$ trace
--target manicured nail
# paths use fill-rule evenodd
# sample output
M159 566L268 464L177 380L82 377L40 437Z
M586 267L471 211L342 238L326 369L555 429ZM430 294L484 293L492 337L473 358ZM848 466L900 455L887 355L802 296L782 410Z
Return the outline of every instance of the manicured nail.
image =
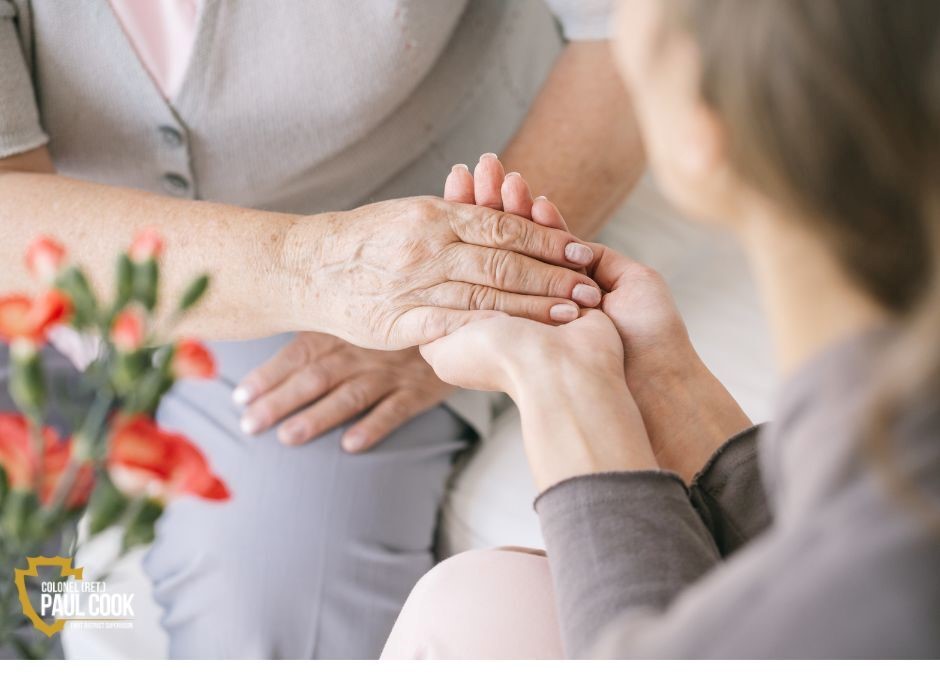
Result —
M520 173L519 173L515 171L511 171L505 175L505 178L514 177L521 177Z
M565 256L568 261L577 264L586 265L592 262L593 258L593 251L586 245L573 242L568 244L565 249Z
M577 307L567 304L558 304L550 307L550 318L555 321L565 323L572 321L578 318L579 314Z
M366 443L366 439L364 435L360 433L354 433L350 432L345 434L342 439L343 448L348 452L356 452L362 449Z
M240 422L240 428L245 434L254 435L260 428L260 422L254 417L250 415L244 415Z
M250 387L241 385L232 392L232 399L235 404L241 406L247 405L254 397L254 392Z
M583 306L592 307L597 306L601 300L601 292L596 288L586 284L581 284L576 285L572 293L572 298L577 302Z
M485 158L491 158L495 159L499 157L494 153L490 152L486 153L485 153L480 156L480 160L482 160Z
M546 202L548 198L544 195L540 195L535 197L535 200L546 200Z
M469 172L469 168L466 164L460 163L453 165L452 168L452 172L459 169Z

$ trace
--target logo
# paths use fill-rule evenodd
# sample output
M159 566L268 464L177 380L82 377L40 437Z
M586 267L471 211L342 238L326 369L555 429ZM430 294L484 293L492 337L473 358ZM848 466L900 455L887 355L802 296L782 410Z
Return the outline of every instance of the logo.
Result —
M67 622L91 623L94 628L112 627L117 628L131 628L134 615L132 606L133 594L119 593L108 593L106 581L84 581L82 568L73 566L72 558L60 557L27 557L28 569L14 569L14 579L23 613L32 623L35 628L49 637L61 632ZM29 578L37 579L39 593L39 612L29 596ZM59 570L55 580L43 580L38 567L49 567ZM46 617L51 617L53 622L47 622Z

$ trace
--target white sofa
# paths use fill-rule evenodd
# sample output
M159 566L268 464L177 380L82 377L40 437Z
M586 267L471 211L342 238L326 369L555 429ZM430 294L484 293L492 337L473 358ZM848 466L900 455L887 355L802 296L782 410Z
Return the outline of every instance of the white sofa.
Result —
M689 225L670 210L649 180L645 180L604 231L601 241L658 269L670 283L699 353L756 422L767 418L773 381L767 332L742 255L729 236ZM531 504L536 492L528 476L515 407L509 406L498 415L492 437L472 454L456 475L442 511L440 550L445 556L468 549L504 545L541 546L541 533ZM149 584L139 564L145 552L139 551L122 562L109 579L114 588L134 592L136 618L133 630L64 631L65 652L69 658L165 658L168 643L159 623L160 609L149 596ZM117 544L104 536L82 549L78 562L86 567L86 578L94 578Z

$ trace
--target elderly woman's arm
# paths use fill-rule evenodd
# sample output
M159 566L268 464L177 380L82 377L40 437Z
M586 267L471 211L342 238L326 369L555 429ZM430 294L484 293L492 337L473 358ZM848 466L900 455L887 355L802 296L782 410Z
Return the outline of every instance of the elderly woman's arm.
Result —
M205 270L213 274L214 290L183 327L209 338L247 338L294 330L320 330L364 346L387 349L402 348L431 340L492 309L547 321L550 308L578 296L588 304L599 302L598 292L585 298L580 292L597 289L593 280L570 268L582 265L588 250L567 233L543 227L514 216L432 198L416 198L381 202L351 211L302 217L205 202L185 201L129 189L76 180L51 173L48 155L42 150L0 161L0 247L9 252L24 250L32 236L47 231L59 238L91 275L93 284L102 289L111 282L111 261L136 228L146 225L157 226L169 243L163 268L166 287L178 291L190 277ZM24 287L29 283L14 253L0 267L0 294Z

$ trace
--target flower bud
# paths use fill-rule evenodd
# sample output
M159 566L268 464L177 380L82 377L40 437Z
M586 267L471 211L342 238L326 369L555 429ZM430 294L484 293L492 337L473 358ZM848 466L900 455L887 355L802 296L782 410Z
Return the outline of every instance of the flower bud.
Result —
M111 332L111 340L117 350L122 353L130 353L136 351L143 345L145 333L144 321L140 312L134 309L126 309L117 315L112 325Z
M163 240L156 228L149 227L140 230L137 232L129 250L129 256L132 261L139 264L159 257L162 253L164 245Z
M26 265L33 278L46 284L50 284L55 278L62 266L66 255L64 247L49 236L40 236L28 246L26 257Z
M209 350L202 344L197 341L185 338L176 345L171 364L171 372L174 377L179 378L202 379L213 379L217 374L217 369L215 359Z

